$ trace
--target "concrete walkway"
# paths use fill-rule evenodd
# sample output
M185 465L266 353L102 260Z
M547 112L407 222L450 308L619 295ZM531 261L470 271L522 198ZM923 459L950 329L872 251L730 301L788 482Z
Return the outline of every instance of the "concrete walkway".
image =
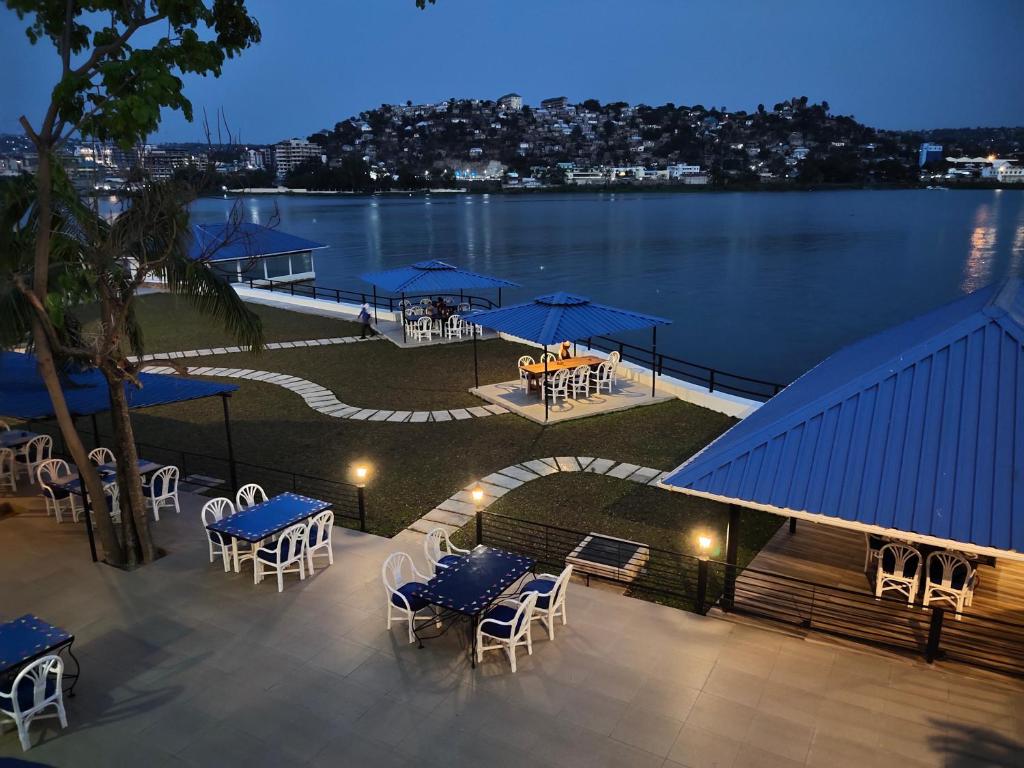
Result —
M578 456L574 457L550 457L533 460L509 466L468 485L409 526L395 538L412 543L422 539L431 529L441 527L450 533L470 523L477 509L486 509L498 498L528 482L553 474L564 472L588 472L655 486L668 474L658 469L601 458ZM483 491L483 498L479 503L473 502L472 491L478 488Z
M391 540L334 528L335 563L303 581L290 575L280 595L272 579L253 586L251 572L228 574L209 562L198 511L202 498L184 495L182 513L164 515L154 530L168 556L132 574L91 563L81 525L57 524L36 509L0 519L0 621L31 612L73 632L83 674L75 697L67 700L70 728L60 731L50 719L31 726L33 749L23 755L11 729L0 735L0 755L55 766L312 766L430 768L488 765L587 768L711 766L825 766L1020 766L1024 728L1024 684L931 668L921 663L817 643L571 584L568 595L569 625L558 627L553 642L537 627L532 657L520 650L517 675L497 651L471 670L464 631L458 627L421 649L406 643L402 628L385 629L380 564L389 553L405 547L423 568L421 550Z

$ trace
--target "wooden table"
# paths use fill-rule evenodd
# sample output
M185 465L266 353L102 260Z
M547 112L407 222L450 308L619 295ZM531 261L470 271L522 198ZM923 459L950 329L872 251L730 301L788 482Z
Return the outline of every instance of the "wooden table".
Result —
M606 360L596 356L589 355L570 358L563 360L548 361L546 371L550 374L560 370L578 368L584 366L592 367L600 364ZM545 375L545 362L540 362L521 366L521 370L527 372L529 383L529 388L538 388L539 380Z

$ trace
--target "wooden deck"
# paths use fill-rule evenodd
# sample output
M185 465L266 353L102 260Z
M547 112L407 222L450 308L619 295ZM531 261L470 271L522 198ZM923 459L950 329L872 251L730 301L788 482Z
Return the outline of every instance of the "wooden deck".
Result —
M873 565L870 573L864 573L865 542L863 534L832 526L800 521L794 534L789 533L788 525L783 525L765 547L758 553L750 564L751 568L803 579L821 584L872 594L874 579ZM979 582L972 606L965 612L1024 624L1024 562L1002 559L994 566L978 565Z

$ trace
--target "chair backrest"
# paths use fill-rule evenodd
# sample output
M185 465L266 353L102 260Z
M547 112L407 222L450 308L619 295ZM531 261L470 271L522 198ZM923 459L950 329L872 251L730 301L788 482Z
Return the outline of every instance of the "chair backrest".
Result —
M572 370L572 377L576 385L589 385L590 371L589 366L579 366Z
M513 618L513 624L511 634L511 639L514 640L526 630L529 618L532 614L537 602L538 596L537 592L528 592L521 598L520 603Z
M598 365L596 371L596 376L599 381L607 381L611 379L614 368L614 364L606 360Z
M225 497L217 497L206 502L202 508L201 514L204 525L221 520L226 515L231 516L235 511L234 506L230 499Z
M176 466L168 465L158 470L154 473L150 482L150 487L154 496L158 497L176 494L179 476L179 470Z
M5 421L1 420L0 421L0 431L9 431L10 427Z
M238 512L256 504L267 500L267 495L263 488L259 484L253 483L242 486L236 493L235 502Z
M30 440L25 446L25 450L29 461L34 463L51 457L53 439L48 435L38 435Z
M64 665L62 659L56 655L46 655L32 662L23 668L15 678L11 691L13 695L13 712L19 720L23 715L33 713L49 702L62 696L62 678ZM22 690L30 691L27 702L22 700ZM46 685L52 677L54 683L50 686Z
M551 598L549 604L550 608L555 608L564 603L566 597L567 589L573 570L573 564L568 564L559 575L552 590Z
M621 354L617 351L613 351L608 354L607 360L613 364L613 367L618 365L621 359Z
M120 508L119 506L120 492L118 482L104 483L104 493L108 500L108 508L112 516L118 516Z
M526 355L519 357L517 364L517 367L521 368L526 365L533 365L535 362L533 357Z
M422 330L429 330L432 326L433 322L432 318L425 316L420 317L417 323L418 328Z
M415 580L419 576L412 557L404 552L395 552L387 557L382 566L382 581L386 591L389 595L397 590L402 585Z
M424 312L423 307L413 307L411 311L414 317L418 317L423 316Z
M444 528L436 527L428 532L424 540L424 553L429 563L436 564L444 556L452 553L452 548L449 536L447 532Z
M428 298L421 298L420 301L420 305L423 307L427 307L425 306L431 305L432 301Z
M325 510L312 517L307 527L306 534L306 542L308 547L314 547L324 543L330 541L332 529L334 524L334 513L330 510Z
M276 549L279 555L278 560L278 565L284 565L300 558L304 553L307 525L303 523L297 523L284 530L280 535L277 541L270 545L269 549Z
M544 352L540 357L540 361L542 362L546 360L550 362L557 360L557 355L551 352Z
M879 550L879 567L884 575L908 578L913 578L921 564L921 556L917 549L910 546L898 543L888 543Z
M936 551L929 554L926 560L926 577L929 585L935 585L957 590L964 589L971 577L973 567L967 559L958 553L947 551Z
M38 466L36 470L38 484L44 488L48 488L54 479L71 474L68 462L62 459L44 459Z
M90 451L88 455L89 461L98 466L105 464L112 464L116 462L115 457L112 451L105 447L97 447Z
M456 329L460 328L463 324L462 318L457 315L450 315L446 322L447 326L451 329Z

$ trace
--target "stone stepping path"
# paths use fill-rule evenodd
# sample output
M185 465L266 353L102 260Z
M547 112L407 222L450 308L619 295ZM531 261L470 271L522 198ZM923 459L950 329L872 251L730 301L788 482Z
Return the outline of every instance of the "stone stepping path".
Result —
M394 538L414 545L434 528L440 527L451 533L471 522L474 518L477 507L472 498L472 491L479 487L483 492L483 498L479 505L479 509L486 509L496 500L510 491L541 477L562 472L585 472L604 475L652 486L656 486L667 476L667 472L654 468L619 462L609 459L578 456L574 457L548 457L512 465L486 476L462 489L402 531Z
M309 407L322 414L335 418L354 420L395 423L422 423L472 419L508 413L506 408L490 404L478 407L436 411L417 411L365 408L349 405L337 399L331 390L303 378L268 371L210 366L190 366L185 369L191 375L236 378L281 386L301 396ZM170 366L153 366L146 369L150 373L175 374L176 370ZM298 344L298 342L284 342L284 344ZM167 356L154 356L166 360ZM316 345L306 342L307 346ZM186 356L190 353L179 353ZM201 350L205 354L209 351Z
M337 345L353 343L360 343L379 340L381 336L362 338L353 336L277 342L272 342L265 344L265 349L270 350ZM141 358L145 361L201 357L246 352L246 349L237 346L150 354L145 355Z

